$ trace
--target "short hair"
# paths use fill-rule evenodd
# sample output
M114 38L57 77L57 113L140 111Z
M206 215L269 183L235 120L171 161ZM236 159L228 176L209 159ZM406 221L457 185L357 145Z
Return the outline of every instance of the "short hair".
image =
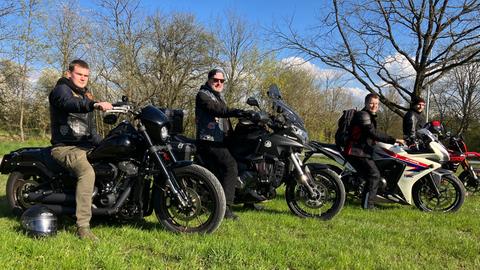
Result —
M379 99L379 95L374 93L369 93L365 98L365 103L366 105L368 101L369 102L372 99Z
M213 69L209 71L207 76L209 80L210 79L212 78L216 75L214 74L220 73L225 76L224 72L221 70L216 68L214 69Z
M421 97L417 96L413 96L411 99L411 105L416 105L420 103L426 103L425 100Z
M77 59L70 62L68 69L72 73L75 67L76 66L83 67L81 68L89 69L89 65L84 61L80 59Z

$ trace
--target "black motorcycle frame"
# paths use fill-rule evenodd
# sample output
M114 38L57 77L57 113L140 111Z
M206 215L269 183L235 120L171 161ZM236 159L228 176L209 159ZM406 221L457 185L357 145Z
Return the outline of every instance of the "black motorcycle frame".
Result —
M313 150L308 143L308 135L301 117L294 112L282 99L279 89L273 84L266 93L272 102L272 112L264 111L255 98L248 98L247 104L257 108L257 111L250 111L240 118L232 133L228 135L227 146L237 162L239 175L238 183L236 184L235 203L255 203L275 198L277 189L283 184L287 185L286 198L293 213L304 217L316 216L325 219L329 219L339 212L343 205L345 196L344 187L337 175L326 166L322 164L303 164L299 156L306 149ZM329 180L334 187L334 198L329 198L335 201L331 209L322 215L308 214L302 210L294 210L299 207L296 200L302 197L305 204L320 209L323 204L322 200L329 196L326 188L314 180L319 175ZM198 154L194 158L195 162L215 172L216 168L209 166L206 158ZM195 143L195 141L182 136L177 136L176 140L185 143Z
M167 116L156 107L149 105L137 110L127 102L116 103L104 121L109 122L116 122L117 113L132 114L136 123L136 128L128 121L124 121L113 128L102 142L88 153L88 158L94 168L96 176L92 215L100 215L115 216L121 219L133 219L142 218L151 214L162 192L170 194L170 198L178 203L178 209L186 212L193 207L191 196L176 178L174 170L192 166L192 161L177 160L168 141L169 137L168 131L171 126L171 122ZM22 194L18 201L23 203L19 212L33 204L42 203L59 214L74 214L75 209L74 186L75 178L55 162L50 155L51 147L43 148L22 148L5 155L0 166L0 172L4 174L19 172L25 175L36 175L39 181L38 185L30 186L25 184L28 191ZM217 225L209 228L208 232L215 230L223 217L225 206L224 195L218 180L211 175L215 181L214 186L219 191L220 205L215 207ZM12 194L16 196L21 194Z

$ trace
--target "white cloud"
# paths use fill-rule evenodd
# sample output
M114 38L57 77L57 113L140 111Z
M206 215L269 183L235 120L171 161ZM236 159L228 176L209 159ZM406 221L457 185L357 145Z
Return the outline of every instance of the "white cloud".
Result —
M281 60L281 62L287 66L292 66L303 70L308 73L314 75L315 79L324 80L327 78L341 75L343 73L341 72L336 70L330 69L322 69L316 65L300 57L289 57Z
M397 53L398 54L387 56L384 60L385 64L385 68L386 68L393 78L396 78L400 80L413 80L416 73L414 69L408 60L402 55Z
M328 79L337 78L344 76L345 72L339 70L331 69L323 69L312 63L300 57L289 57L281 60L282 63L288 66L292 66L303 70L313 75L317 80L324 81ZM344 88L351 94L354 99L360 98L362 100L365 95L369 92L359 87L353 86L345 86Z

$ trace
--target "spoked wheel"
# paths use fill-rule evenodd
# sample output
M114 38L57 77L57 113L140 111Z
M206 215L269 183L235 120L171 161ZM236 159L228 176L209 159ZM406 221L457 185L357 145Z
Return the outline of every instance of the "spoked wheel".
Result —
M295 214L301 217L314 217L324 220L328 220L334 217L343 207L345 200L345 190L342 182L336 173L329 169L317 167L315 164L308 164L313 181L312 185L315 194L311 196L306 188L295 181L288 181L286 188L286 201L291 211Z
M413 188L413 199L416 206L423 211L431 211L450 212L457 211L463 204L465 197L465 188L459 179L453 175L443 175L438 186L439 196L435 193L431 186L425 178L416 183Z
M478 193L480 190L480 178L476 179L467 171L463 171L459 176L460 181L463 182L464 185L467 192L468 191L470 193Z
M7 183L6 190L7 201L12 212L16 215L21 215L26 208L32 207L33 203L26 201L24 195L27 194L37 188L39 184L39 178L37 175L33 174L28 175L17 171L10 173Z
M189 201L187 206L182 206L168 188L162 191L159 187L155 192L154 203L154 207L157 218L162 225L167 229L175 232L196 233L210 233L216 230L220 224L224 216L226 206L225 197L222 186L214 175L205 168L195 165L191 165L184 167L175 169L174 172L176 180L183 189Z

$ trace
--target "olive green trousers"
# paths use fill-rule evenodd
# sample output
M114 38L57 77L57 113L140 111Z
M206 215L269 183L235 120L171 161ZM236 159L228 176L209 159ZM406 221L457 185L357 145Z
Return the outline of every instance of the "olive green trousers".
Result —
M87 152L89 149L76 146L60 146L52 148L51 153L52 157L61 165L68 170L72 172L76 176L77 180L75 197L76 203L76 223L78 227L85 227L90 225L90 221L92 214L91 207L92 209L92 196L94 189L95 173L93 168L87 159Z

